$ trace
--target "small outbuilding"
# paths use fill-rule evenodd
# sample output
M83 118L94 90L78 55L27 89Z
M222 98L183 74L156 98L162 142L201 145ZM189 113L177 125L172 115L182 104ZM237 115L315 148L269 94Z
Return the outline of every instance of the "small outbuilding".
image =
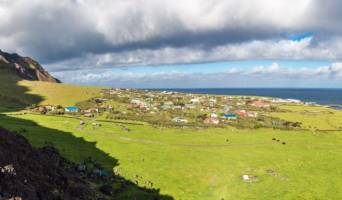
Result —
M180 123L188 123L188 120L183 118L177 117L176 117L172 119L173 122Z

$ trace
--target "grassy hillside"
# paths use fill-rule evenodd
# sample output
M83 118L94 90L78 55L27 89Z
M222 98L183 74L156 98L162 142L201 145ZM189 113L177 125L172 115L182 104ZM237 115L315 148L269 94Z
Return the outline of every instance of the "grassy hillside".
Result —
M28 90L27 88L19 86L18 83L21 79L12 71L0 67L0 109L10 109L10 110L23 108L34 103L42 101L42 97L39 95L31 95L27 94Z
M86 100L97 95L99 95L101 88L93 87L84 87L72 85L65 84L61 84L38 81L29 81L20 79L17 75L10 71L2 68L0 68L0 107L3 108L5 107L11 109L16 108L20 109L33 104L40 104L45 105L49 104L67 106L76 104L77 102Z
M271 116L280 118L284 120L295 122L302 122L302 128L313 130L342 130L342 112L339 110L337 110L320 106L312 106L292 105L279 107L287 112L277 112L271 113Z
M99 95L102 88L94 87L85 87L73 85L65 84L59 84L46 82L34 81L25 81L27 80L18 82L19 85L28 88L28 94L36 95L40 95L43 99L40 103L42 105L49 105L47 104L67 106L74 105L78 102L86 100Z

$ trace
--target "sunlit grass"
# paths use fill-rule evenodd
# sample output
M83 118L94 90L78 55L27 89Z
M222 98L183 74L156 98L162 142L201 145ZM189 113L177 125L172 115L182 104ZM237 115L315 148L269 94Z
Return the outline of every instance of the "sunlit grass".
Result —
M134 181L139 174L138 184L145 187L148 180L153 182L155 188L160 188L162 194L168 194L178 199L311 199L340 199L342 194L339 189L342 185L342 172L339 168L342 164L342 133L337 132L284 131L269 129L247 130L239 130L231 127L223 128L214 128L198 130L187 128L183 129L175 128L155 128L149 125L137 125L125 124L132 131L128 132L122 131L122 124L101 121L102 127L93 129L90 120L82 130L79 126L79 120L70 118L27 114L15 116L21 119L33 121L41 126L36 126L12 124L1 120L0 125L13 129L25 128L29 131L25 135L35 146L42 146L47 141L51 141L61 150L63 155L72 160L78 162L90 155L102 162L107 169L112 167L105 161L78 145L64 140L65 137L50 137L50 132L40 132L41 127L46 127L82 138L90 142L96 142L96 147L120 161L116 171L126 178ZM252 183L245 183L240 179L243 174L257 175L259 181ZM278 138L281 142L273 141L272 138ZM281 144L286 141L286 145Z

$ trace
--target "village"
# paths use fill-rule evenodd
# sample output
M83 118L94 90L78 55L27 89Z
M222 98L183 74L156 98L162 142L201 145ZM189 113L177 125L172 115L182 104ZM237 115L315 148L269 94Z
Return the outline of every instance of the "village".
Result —
M115 89L104 89L98 97L66 107L56 105L36 106L32 106L29 110L36 113L54 115L70 115L87 118L92 118L110 120L125 120L147 122L153 125L164 126L178 126L185 127L189 126L204 127L215 126L220 127L228 125L243 128L254 128L267 127L284 129L295 128L299 128L300 124L277 119L269 116L268 112L281 112L278 105L287 104L305 104L299 100L259 97L233 96L214 95L192 94L164 91L159 91L113 88Z

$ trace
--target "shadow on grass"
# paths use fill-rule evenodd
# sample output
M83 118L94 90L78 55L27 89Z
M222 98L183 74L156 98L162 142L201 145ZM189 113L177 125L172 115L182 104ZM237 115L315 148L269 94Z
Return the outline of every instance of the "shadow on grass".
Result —
M90 157L101 165L105 169L112 173L114 167L118 165L118 160L110 156L96 147L96 143L86 141L82 138L77 138L70 133L41 126L33 121L16 118L5 114L3 112L13 112L22 110L33 104L37 104L43 100L43 97L36 95L27 94L28 88L18 85L19 78L4 75L3 71L0 70L1 75L0 76L0 110L3 114L0 114L0 126L1 126L11 131L18 131L29 140L32 145L36 147L41 147L52 142L56 148L60 151L61 155L72 162L79 163ZM121 189L114 195L114 199L165 199L169 200L174 199L170 196L159 194L159 189L156 189L141 187L131 181L117 175L111 174L118 183L114 182L114 184L118 184Z

